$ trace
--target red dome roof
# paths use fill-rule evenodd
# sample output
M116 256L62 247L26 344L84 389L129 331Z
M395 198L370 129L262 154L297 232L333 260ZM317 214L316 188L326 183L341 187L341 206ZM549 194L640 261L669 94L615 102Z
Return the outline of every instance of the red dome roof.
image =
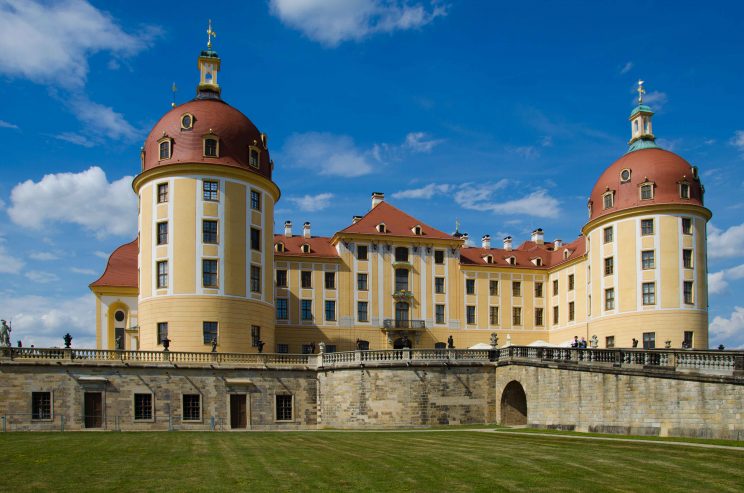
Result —
M609 166L596 182L590 197L591 210L590 221L611 213L630 208L657 204L682 204L703 206L703 188L692 165L679 156L671 152L656 148L648 148L628 153ZM646 182L653 182L653 198L644 200L640 199L640 185ZM614 191L614 206L604 210L603 196L607 191ZM689 199L680 197L680 182L687 182L689 186ZM630 171L629 181L621 178L621 173L626 169Z
M174 108L163 116L153 128L145 141L144 152L143 172L156 167L184 163L199 163L223 165L243 168L257 173L271 179L271 167L269 153L263 146L260 132L248 118L236 109L219 99L196 99ZM203 137L211 133L219 137L219 148L218 157L204 157L203 152ZM159 140L164 137L172 138L172 151L170 159L159 159ZM260 150L259 168L249 165L249 148L252 144ZM193 126L189 129L182 129L182 117L187 114L193 115Z

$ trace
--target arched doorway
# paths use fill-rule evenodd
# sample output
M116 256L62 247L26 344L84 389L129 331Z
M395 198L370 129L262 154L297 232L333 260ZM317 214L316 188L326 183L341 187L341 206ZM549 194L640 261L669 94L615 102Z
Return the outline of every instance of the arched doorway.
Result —
M525 391L520 383L516 381L510 381L504 389L501 399L501 424L511 426L527 424L527 403Z
M398 338L393 341L393 348L396 349L408 349L412 348L412 343L410 339L406 336L404 334L402 337Z

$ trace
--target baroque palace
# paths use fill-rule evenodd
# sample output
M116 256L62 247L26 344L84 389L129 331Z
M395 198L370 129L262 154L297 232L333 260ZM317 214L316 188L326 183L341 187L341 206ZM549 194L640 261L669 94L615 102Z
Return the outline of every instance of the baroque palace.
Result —
M309 222L297 231L289 221L275 233L274 209L281 191L272 180L273 167L266 136L244 115L223 100L217 79L221 61L210 45L198 58L200 77L196 98L167 112L152 129L141 152L141 171L132 183L139 200L139 237L113 251L103 275L89 286L96 296L97 348L102 349L293 353L311 353L323 342L326 352L367 349L467 347L489 343L494 332L501 345L569 345L576 335L602 348L641 346L705 349L708 345L706 225L712 214L703 204L703 189L697 169L678 155L657 147L652 129L652 110L642 102L643 90L640 82L638 104L630 115L631 138L627 152L603 171L588 198L588 219L579 237L569 242L546 242L541 228L524 242L507 237L495 244L487 234L473 247L465 234L441 232L386 202L382 193L372 193L371 209L329 237L312 236Z

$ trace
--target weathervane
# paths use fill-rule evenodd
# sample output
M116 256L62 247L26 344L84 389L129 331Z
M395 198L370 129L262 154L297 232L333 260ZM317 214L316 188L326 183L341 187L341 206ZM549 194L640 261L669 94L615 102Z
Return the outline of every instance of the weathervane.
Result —
M171 102L172 107L175 107L176 105L176 97L177 87L175 82L173 82L171 89L173 97L172 104Z
M456 223L456 232L459 232L460 222L459 218L456 218L455 225Z
M645 94L645 90L643 87L644 81L639 79L638 82L638 90L637 88L638 96L638 105L642 104L643 100L643 94Z
M212 36L216 37L216 33L212 30L211 21L211 19L209 19L208 24L208 28L207 32L208 36L208 41L207 46L208 50L211 50L212 46Z

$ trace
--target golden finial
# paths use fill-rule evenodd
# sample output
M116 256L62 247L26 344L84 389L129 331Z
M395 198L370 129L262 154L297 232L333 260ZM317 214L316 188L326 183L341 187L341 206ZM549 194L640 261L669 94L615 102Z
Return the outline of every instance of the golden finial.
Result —
M459 232L460 222L459 218L456 218L455 224L456 226L456 232Z
M645 90L643 87L644 81L639 79L638 82L638 90L637 88L638 96L638 105L642 104L643 100L643 94L645 94Z
M212 30L211 19L209 19L208 24L208 28L207 32L208 36L208 41L207 46L208 50L212 50L212 37L216 37L216 33Z

